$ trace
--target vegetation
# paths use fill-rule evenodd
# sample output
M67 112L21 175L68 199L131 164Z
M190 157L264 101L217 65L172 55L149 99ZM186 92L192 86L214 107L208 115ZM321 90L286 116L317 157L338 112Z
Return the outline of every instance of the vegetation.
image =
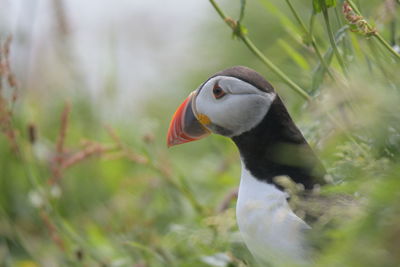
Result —
M248 251L240 241L235 220L235 191L240 173L238 154L231 142L216 135L201 141L167 150L165 136L170 116L189 90L172 96L167 93L150 100L145 109L132 120L130 115L118 120L102 115L101 108L113 109L108 102L101 107L84 93L77 94L72 88L84 86L77 77L73 83L66 81L75 75L61 76L53 92L28 91L11 69L10 54L11 37L1 35L0 60L0 266L252 266L254 262ZM318 153L328 172L331 183L315 193L315 199L302 199L300 187L288 186L294 195L291 203L299 215L312 218L315 266L400 266L400 107L399 0L378 1L332 0L294 1L290 0L220 1L210 0L210 4L227 25L212 19L199 35L214 41L204 44L205 50L213 48L218 59L211 69L200 68L196 74L186 73L180 87L194 87L211 74L230 65L247 65L259 71L274 85L308 140ZM230 30L234 40L229 38Z

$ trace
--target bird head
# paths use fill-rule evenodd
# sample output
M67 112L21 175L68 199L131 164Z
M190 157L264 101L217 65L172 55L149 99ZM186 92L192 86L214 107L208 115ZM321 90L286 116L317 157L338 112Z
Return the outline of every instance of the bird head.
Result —
M219 134L228 137L234 137L250 130L259 124L266 114L276 97L273 87L259 74L253 70L241 66L237 66L222 71L215 74L207 80L197 89L191 93L178 108L172 118L167 136L167 143L169 147L172 146L198 140L207 136L211 133Z

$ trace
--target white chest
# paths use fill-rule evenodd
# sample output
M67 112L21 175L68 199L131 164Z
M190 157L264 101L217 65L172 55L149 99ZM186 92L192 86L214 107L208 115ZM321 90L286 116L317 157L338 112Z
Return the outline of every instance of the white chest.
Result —
M239 190L238 200L236 209L238 225L245 243L255 258L262 263L271 263L275 266L289 266L307 264L306 247L304 236L304 231L310 227L292 212L286 200L287 194L279 190L273 185L260 181L253 177L242 163L242 173Z

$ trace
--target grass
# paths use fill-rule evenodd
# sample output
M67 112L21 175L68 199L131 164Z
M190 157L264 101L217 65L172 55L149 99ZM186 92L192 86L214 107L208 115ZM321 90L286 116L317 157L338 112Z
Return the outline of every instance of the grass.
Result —
M6 266L253 266L253 259L243 244L239 242L234 210L236 189L240 170L237 152L229 140L216 136L191 144L167 150L165 136L168 120L179 102L150 100L143 112L145 119L103 120L99 114L99 107L82 96L70 95L67 101L56 92L44 95L28 90L29 85L19 81L10 64L10 45L13 41L3 35L0 54L0 262ZM219 57L214 70L233 64L249 65L265 75L277 89L297 123L324 163L331 178L331 184L322 188L318 201L293 197L291 204L298 214L314 218L312 240L316 248L314 266L397 266L400 261L398 252L400 227L399 161L400 153L400 98L399 55L393 48L400 40L394 26L398 24L399 4L395 1L335 1L312 1L322 6L320 11L309 2L267 0L227 2L210 0L211 5L233 33L237 40L231 40L215 20L201 34ZM199 74L188 74L181 87L195 86L213 72L199 70ZM236 4L239 11L236 20L234 15ZM187 92L180 92L178 98L184 98ZM166 93L165 99L173 99Z

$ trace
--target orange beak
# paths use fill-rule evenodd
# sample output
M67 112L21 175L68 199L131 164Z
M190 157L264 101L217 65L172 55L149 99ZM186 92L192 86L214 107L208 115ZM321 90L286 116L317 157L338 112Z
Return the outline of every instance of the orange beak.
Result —
M167 136L167 143L168 147L193 141L198 140L207 136L211 133L197 118L193 109L195 98L195 92L192 92L178 108L174 114L170 123Z

